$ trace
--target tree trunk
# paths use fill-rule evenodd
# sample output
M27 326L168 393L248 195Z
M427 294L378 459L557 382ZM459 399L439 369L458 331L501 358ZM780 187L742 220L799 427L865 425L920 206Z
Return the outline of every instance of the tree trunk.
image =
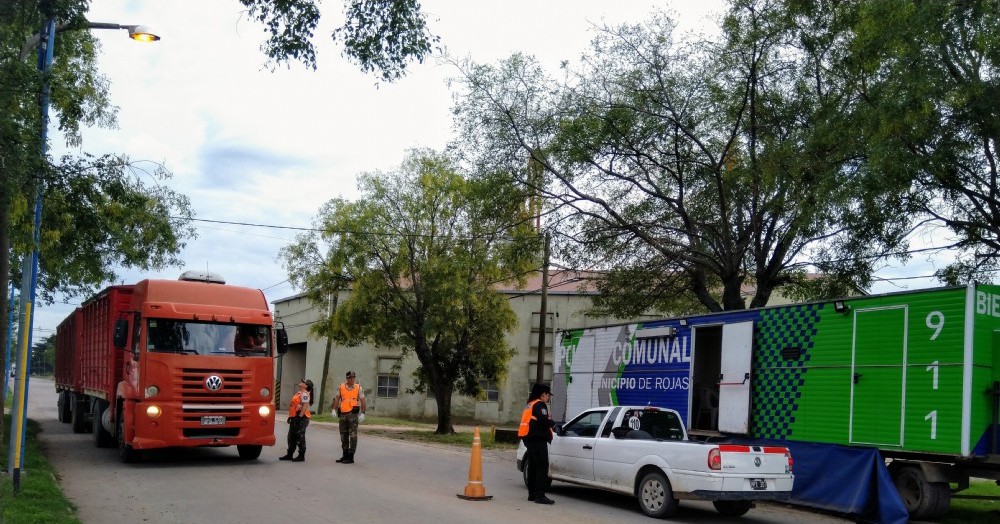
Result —
M4 277L2 281L3 290L0 294L0 321L2 321L2 328L0 328L0 351L3 355L3 372L5 376L3 383L6 383L8 364L6 354L6 349L8 342L9 305L10 251L10 245L9 194L5 179L0 187L0 274ZM0 406L6 406L6 388L0 387ZM4 418L0 415L0 435L5 434ZM2 414L2 407L0 407L0 414Z
M455 433L451 420L451 416L452 396L453 390L450 384L444 385L435 384L435 398L438 412L437 415L438 423L435 434L453 434Z

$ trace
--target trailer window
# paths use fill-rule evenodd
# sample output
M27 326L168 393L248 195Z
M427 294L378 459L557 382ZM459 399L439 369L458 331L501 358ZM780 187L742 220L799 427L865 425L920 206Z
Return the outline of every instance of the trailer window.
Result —
M183 321L168 319L149 319L147 323L147 351L158 352L226 356L265 356L270 354L271 328L266 326L243 324L224 324L205 322Z

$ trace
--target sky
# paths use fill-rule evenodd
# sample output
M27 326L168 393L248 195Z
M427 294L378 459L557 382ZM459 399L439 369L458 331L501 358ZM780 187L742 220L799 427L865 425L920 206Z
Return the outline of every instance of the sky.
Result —
M92 0L89 21L149 25L162 39L149 45L132 42L125 31L95 30L102 46L99 67L110 83L111 102L119 108L117 129L86 129L81 150L96 154L126 154L135 161L161 162L174 176L164 183L189 197L196 219L197 238L189 241L181 254L185 265L156 273L124 272L121 283L133 283L144 278L176 278L184 269L208 270L222 274L229 283L262 289L270 302L296 294L278 257L280 249L294 241L297 228L310 228L321 205L332 198L356 198L356 178L359 173L391 170L400 164L406 151L413 148L443 149L453 137L451 113L453 91L447 82L459 73L453 66L434 58L410 66L408 76L390 85L362 72L331 43L330 32L342 19L342 0L321 2L323 17L317 30L318 66L315 71L299 64L270 68L260 46L266 38L259 23L248 19L237 0ZM494 1L422 0L431 33L438 35L449 56L492 64L517 52L535 56L552 73L563 60L576 61L595 35L595 25L640 22L657 8L674 12L681 32L712 31L711 17L722 13L724 0L618 0L518 0ZM34 340L53 334L57 325L80 302L61 301L51 305L38 304L34 327ZM881 273L887 277L931 274L934 261L919 260L907 267L889 267ZM928 279L900 281L887 290L935 285ZM52 125L52 154L81 151L68 150ZM244 226L231 223L271 225L283 228Z

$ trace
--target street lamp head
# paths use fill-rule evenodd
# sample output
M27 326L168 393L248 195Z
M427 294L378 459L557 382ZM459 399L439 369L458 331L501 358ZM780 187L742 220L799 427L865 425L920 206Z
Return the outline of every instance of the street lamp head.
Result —
M154 42L161 39L158 35L154 34L150 27L142 25L128 26L129 33L129 37L136 41L145 42Z

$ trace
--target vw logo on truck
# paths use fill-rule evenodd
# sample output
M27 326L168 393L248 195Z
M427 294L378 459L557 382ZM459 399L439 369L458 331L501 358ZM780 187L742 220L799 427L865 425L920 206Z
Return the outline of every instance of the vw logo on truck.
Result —
M213 391L217 391L221 389L223 385L223 381L221 377L217 375L211 375L206 378L205 382L205 386L208 390Z

